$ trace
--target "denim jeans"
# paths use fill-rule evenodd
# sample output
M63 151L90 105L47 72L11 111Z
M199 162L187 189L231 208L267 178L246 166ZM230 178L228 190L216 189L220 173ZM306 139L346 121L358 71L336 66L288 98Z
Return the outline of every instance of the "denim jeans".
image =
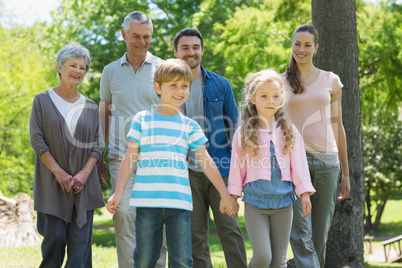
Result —
M113 217L115 228L115 233L116 247L118 259L118 268L134 268L134 260L133 255L136 245L135 223L136 213L136 208L128 206L135 178L135 173L132 173L124 191L122 199ZM123 157L116 154L109 153L108 157L109 163L109 170L111 177L111 182L112 184L111 195L116 191L122 158ZM166 239L164 239L157 263L155 268L164 268L166 263Z
M165 224L168 253L168 267L172 267L176 268L183 267L192 267L191 224L190 215L190 211L180 209L164 208L148 208L138 207L135 225L136 229L137 245L134 252L134 267L143 268L153 268L158 260L163 238L163 224Z

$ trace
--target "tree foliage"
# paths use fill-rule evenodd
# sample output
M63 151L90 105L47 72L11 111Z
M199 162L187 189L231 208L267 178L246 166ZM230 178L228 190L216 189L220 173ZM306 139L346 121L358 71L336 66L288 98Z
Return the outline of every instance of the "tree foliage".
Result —
M225 60L225 74L229 79L235 92L236 99L239 99L246 77L251 73L267 68L273 68L280 72L284 72L288 63L289 56L291 53L291 42L294 29L300 24L311 23L311 7L304 1L287 1L288 5L284 5L282 1L266 1L258 7L249 7L243 6L237 9L233 16L228 19L224 24L219 23L215 24L215 31L221 33L221 40L215 48L215 53L223 53ZM288 16L291 12L292 16Z
M0 115L0 188L3 193L14 194L20 191L31 192L34 156L29 144L28 131L28 118L33 95L57 84L55 57L58 50L67 42L76 41L86 46L91 52L92 66L79 90L87 97L99 102L99 84L101 73L105 65L121 57L126 50L120 31L124 17L131 11L140 10L150 15L154 25L153 41L150 52L164 59L174 57L172 42L175 34L184 27L197 27L204 36L205 49L203 64L206 68L225 76L230 81L238 100L247 74L266 68L272 68L284 73L291 51L291 40L294 29L301 24L311 23L311 1L249 0L141 0L137 1L119 0L62 0L59 8L52 13L53 19L51 23L22 28L15 25L0 26L0 77L2 81L0 85L1 106ZM377 223L390 193L400 189L401 173L401 123L400 111L401 107L402 49L401 3L396 0L389 0L374 4L369 4L361 0L357 0L357 19L359 51L359 69L363 132L364 158L366 177L366 204L369 209L365 224ZM6 16L1 11L0 1L0 17Z
M50 72L49 64L47 58L43 56L37 44L34 40L37 32L37 28L22 28L15 26L8 28L0 27L0 69L0 108L0 151L0 190L6 195L13 195L19 192L26 192L30 193L33 185L33 173L34 155L29 142L28 127L29 116L33 95L50 87L49 80L56 74Z
M402 173L401 165L402 161L402 147L400 142L402 135L401 101L402 69L402 5L392 1L383 1L377 4L365 4L361 1L358 6L359 58L359 70L361 94L362 115L365 173L366 210L365 225L366 230L377 230L387 201L395 191L401 191Z

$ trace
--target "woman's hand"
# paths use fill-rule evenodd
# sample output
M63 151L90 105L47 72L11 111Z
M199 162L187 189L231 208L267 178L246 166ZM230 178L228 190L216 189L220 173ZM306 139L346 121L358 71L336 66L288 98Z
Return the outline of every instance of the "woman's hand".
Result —
M73 186L74 194L77 194L81 192L88 179L90 172L89 172L84 169L83 169L77 173L77 174L73 176L74 185Z
M344 200L349 197L350 189L350 182L349 175L343 175L342 178L342 189L340 194L338 198L336 199L340 200Z
M74 185L74 181L73 177L60 167L53 157L49 151L45 151L40 157L43 162L46 166L54 175L56 179L60 185L62 190L65 194L73 194L73 191L72 186Z
M73 176L72 176L62 169L61 168L53 174L55 175L55 176L62 189L63 192L67 194L73 194L73 188L72 188L74 184Z
M89 176L95 167L96 163L97 163L97 159L93 157L89 157L85 165L77 174L73 176L74 184L73 186L74 194L77 194L81 192L89 177Z

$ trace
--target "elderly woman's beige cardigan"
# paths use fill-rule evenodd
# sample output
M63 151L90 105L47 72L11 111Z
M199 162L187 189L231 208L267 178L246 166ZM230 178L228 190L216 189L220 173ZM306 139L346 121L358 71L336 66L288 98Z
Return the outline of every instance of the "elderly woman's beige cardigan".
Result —
M30 119L30 137L31 145L36 153L34 179L34 209L39 212L49 214L57 217L68 223L72 221L73 210L75 205L77 212L77 223L80 228L87 222L86 216L88 211L105 206L100 186L96 166L92 171L82 191L78 195L65 194L53 173L49 170L41 160L39 156L48 150L60 167L70 174L75 175L83 168L90 156L100 160L104 149L103 140L99 138L100 129L99 124L99 114L98 107L92 100L86 99L85 105L78 121L74 137L71 136L63 117L53 103L47 90L38 94L34 97Z

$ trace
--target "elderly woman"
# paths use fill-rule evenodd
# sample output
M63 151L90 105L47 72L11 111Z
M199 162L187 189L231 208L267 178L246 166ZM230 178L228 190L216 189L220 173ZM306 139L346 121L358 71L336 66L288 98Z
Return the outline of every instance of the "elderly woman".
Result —
M65 267L92 267L92 253L91 249L93 220L94 209L105 206L95 166L102 155L104 147L99 138L99 115L97 105L91 100L85 98L77 90L90 66L90 58L89 51L84 47L75 43L70 43L62 48L57 54L57 66L61 84L53 88L37 94L34 98L30 118L30 135L31 145L36 154L34 180L34 208L37 212L37 227L40 234L44 237L41 247L43 260L40 267L61 267L64 259L66 244L67 246L67 261Z

